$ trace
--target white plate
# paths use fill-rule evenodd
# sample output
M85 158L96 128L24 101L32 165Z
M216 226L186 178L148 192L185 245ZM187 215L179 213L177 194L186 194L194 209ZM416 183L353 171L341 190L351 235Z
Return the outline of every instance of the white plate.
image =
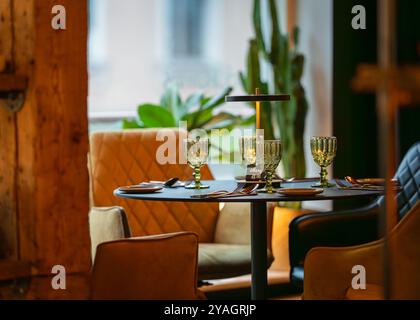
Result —
M310 196L319 194L323 192L324 191L323 189L305 188L293 188L289 189L279 189L278 188L277 193L284 195L291 196Z
M136 194L153 193L155 192L163 189L163 187L155 186L146 187L144 186L125 186L127 187L122 187L118 188L119 191L125 193Z
M264 184L267 182L264 180L249 180L239 179L241 180L236 180L237 183L256 184ZM274 179L273 178L272 183L279 183L284 182L280 179Z

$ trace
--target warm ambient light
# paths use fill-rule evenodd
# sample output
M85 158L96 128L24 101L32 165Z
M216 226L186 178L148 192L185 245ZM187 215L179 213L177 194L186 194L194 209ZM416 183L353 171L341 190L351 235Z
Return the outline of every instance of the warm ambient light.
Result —
M258 101L256 103L256 129L260 129L260 111L261 103L262 102ZM260 95L260 91L259 88L256 88L255 93L255 95L259 96Z

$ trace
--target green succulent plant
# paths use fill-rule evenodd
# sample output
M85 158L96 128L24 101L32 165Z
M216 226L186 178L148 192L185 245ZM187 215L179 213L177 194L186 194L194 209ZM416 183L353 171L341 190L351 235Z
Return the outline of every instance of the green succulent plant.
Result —
M291 46L289 34L282 33L275 0L267 0L268 4L271 27L265 30L262 26L261 0L254 0L253 17L253 22L255 37L250 39L246 71L239 74L243 88L249 94L253 94L258 87L262 94L278 94L287 93L291 95L291 100L286 102L263 102L261 110L261 123L266 139L281 138L283 146L282 163L286 177L305 177L306 171L303 136L304 138L305 121L308 109L308 104L301 81L303 73L305 58L298 50L299 36L299 28L295 28L292 37L295 46ZM262 63L266 67L263 74Z

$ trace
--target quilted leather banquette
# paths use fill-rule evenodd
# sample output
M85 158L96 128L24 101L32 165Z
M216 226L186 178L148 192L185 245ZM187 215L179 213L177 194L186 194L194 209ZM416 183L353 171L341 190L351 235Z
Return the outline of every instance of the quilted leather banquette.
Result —
M186 231L191 231L197 234L199 239L199 256L198 267L200 280L223 278L249 273L251 269L250 253L249 208L248 204L227 204L220 213L218 204L171 202L153 202L122 199L114 196L113 192L117 187L153 180L166 180L172 177L177 177L181 180L191 180L192 169L186 164L160 164L156 158L156 153L161 145L167 141L156 141L158 131L161 136L172 136L176 140L175 151L178 151L179 140L183 138L185 132L174 129L138 129L112 132L97 132L92 134L90 138L90 155L89 159L91 194L91 207L104 207L119 206L124 208L127 214L129 225L133 236L143 236ZM202 179L213 179L210 169L206 166L202 168ZM268 249L269 263L273 259ZM271 219L269 214L269 230L271 230Z

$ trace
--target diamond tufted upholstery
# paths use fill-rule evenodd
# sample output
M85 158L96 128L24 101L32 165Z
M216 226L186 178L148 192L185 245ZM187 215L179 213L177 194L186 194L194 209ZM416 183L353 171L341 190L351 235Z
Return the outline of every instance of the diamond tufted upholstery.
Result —
M134 236L141 236L184 231L191 231L197 234L200 242L214 242L214 233L218 215L218 204L206 204L171 202L128 201L114 196L113 192L117 187L153 180L166 180L172 177L178 177L182 180L190 180L192 172L187 164L159 164L156 159L156 150L162 145L163 141L156 141L157 130L165 130L169 134L174 133L177 141L176 150L178 152L179 131L171 129L143 129L139 130L129 130L114 132L103 132L93 133L91 137L90 167L91 173L91 196L92 206L101 207L121 206L125 208L131 230ZM202 170L202 179L212 179L212 175L206 166Z
M179 140L186 137L186 132L173 129L141 129L112 132L101 132L92 134L90 141L91 149L89 160L90 173L92 213L96 207L123 207L126 212L130 228L133 236L142 236L162 234L184 231L193 232L199 236L198 280L205 280L219 278L224 278L249 273L251 268L250 241L250 204L232 203L226 203L220 213L218 204L165 202L154 202L126 200L114 196L113 192L117 187L152 180L166 180L172 177L179 177L182 181L191 179L192 170L185 164L160 164L156 159L156 153L162 149L162 144L166 142L156 140L158 131L161 135L173 136L177 152ZM274 258L271 252L271 238L272 218L274 206L268 205L268 266ZM203 179L213 179L208 167L203 167L202 172ZM91 225L91 231L96 228L102 228L105 221L100 223L94 219ZM92 241L96 243L95 236L99 232L91 232ZM120 228L114 223L112 230Z
M420 198L420 142L416 142L409 150L402 161L394 177L399 180L400 183L403 188L401 192L397 195L398 211L398 217L400 221L410 209L414 207L414 206ZM382 204L384 200L384 196L379 199L379 204Z

